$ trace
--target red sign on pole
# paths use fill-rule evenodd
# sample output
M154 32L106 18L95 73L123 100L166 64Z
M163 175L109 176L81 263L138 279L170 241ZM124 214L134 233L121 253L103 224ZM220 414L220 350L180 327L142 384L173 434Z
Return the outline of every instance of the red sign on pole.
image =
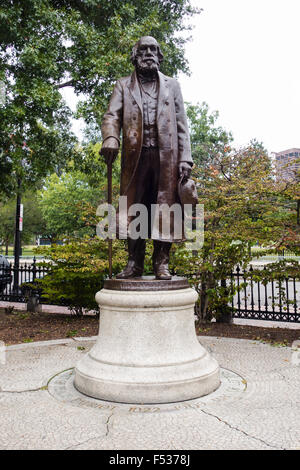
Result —
M20 210L19 225L19 231L22 231L23 229L23 204L20 204Z

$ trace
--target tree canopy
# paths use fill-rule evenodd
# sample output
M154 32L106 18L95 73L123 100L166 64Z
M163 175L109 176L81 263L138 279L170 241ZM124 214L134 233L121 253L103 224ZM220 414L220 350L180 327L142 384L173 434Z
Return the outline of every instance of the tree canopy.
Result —
M97 189L90 186L85 175L77 170L70 172L64 172L59 176L54 173L50 177L46 179L43 190L39 192L39 205L45 221L48 235L54 240L70 236L76 236L80 239L84 234L95 236L95 225L86 222L85 212L95 213L98 204L104 201L104 194L101 186Z
M280 184L276 180L272 161L262 144L254 140L242 148L233 148L231 134L217 126L218 113L210 112L206 102L201 105L188 105L192 152L195 163L193 174L198 189L199 203L204 205L204 242L202 247L197 253L189 251L183 246L173 252L173 264L178 273L188 276L191 282L199 293L199 316L207 319L229 312L228 305L232 295L226 287L226 280L237 265L247 268L252 258L251 247L258 244L262 248L260 255L288 248L298 253L300 228L297 218L297 203L299 196L299 183L295 180ZM284 273L286 267L282 264L279 269Z
M42 214L38 203L36 194L29 191L27 191L22 199L22 203L24 207L23 220L22 242L23 244L34 242L33 237L46 234L46 223L42 216ZM5 203L0 203L0 244L4 245L6 249L6 253L7 255L9 245L13 244L15 232L16 203L15 199L10 199Z
M130 54L133 45L141 35L153 35L160 41L165 54L163 72L174 75L179 71L188 72L188 67L184 55L184 45L187 39L183 33L190 28L186 21L196 12L188 0L28 0L2 0L0 8L0 77L2 96L0 103L0 147L2 151L0 159L0 193L10 193L16 186L16 180L19 175L24 184L34 184L57 167L62 167L67 160L73 156L75 139L70 130L71 113L61 96L60 89L69 85L82 98L77 115L83 117L87 123L99 124L115 80L131 71Z
M199 176L199 172L201 169L203 176L205 171L213 162L218 155L219 159L229 147L233 140L232 134L228 131L217 124L217 122L219 115L218 111L211 111L207 103L205 101L200 104L195 104L187 103L187 114L189 126L193 161L197 167Z

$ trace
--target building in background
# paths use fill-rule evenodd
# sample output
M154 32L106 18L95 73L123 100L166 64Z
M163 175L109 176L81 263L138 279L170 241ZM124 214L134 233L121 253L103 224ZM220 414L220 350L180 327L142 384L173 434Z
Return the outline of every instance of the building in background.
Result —
M300 148L292 148L287 150L279 152L273 152L273 156L276 170L276 177L277 181L287 181L295 179L298 176L300 176Z

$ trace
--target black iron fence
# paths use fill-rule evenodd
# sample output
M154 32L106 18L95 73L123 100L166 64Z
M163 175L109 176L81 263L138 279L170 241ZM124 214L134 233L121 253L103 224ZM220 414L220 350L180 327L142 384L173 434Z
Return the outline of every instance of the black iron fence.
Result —
M34 257L32 264L20 262L19 266L10 263L0 264L0 301L15 302L27 302L29 297L33 295L39 297L40 293L32 288L31 284L37 279L42 278L51 271L47 266L40 266Z
M288 277L283 280L255 280L251 269L247 271L241 271L238 266L235 271L231 273L227 280L223 283L232 295L232 299L230 304L232 311L232 317L239 318L265 320L287 322L300 322L300 278L292 277ZM0 301L15 302L28 302L28 298L31 296L37 297L40 303L45 303L41 291L32 289L32 285L36 279L39 279L50 273L50 267L44 265L40 266L34 258L32 263L20 263L19 267L9 263L0 265Z
M283 279L272 279L264 278L262 274L261 280L257 280L253 274L253 269L251 268L247 271L242 271L238 266L236 271L231 273L229 281L232 298L231 304L233 317L286 322L300 322L300 277L294 277L290 276Z

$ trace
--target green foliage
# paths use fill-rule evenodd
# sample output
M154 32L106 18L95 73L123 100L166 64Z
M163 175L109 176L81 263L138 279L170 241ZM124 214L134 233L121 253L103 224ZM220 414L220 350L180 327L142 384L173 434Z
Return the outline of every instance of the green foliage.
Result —
M230 321L230 303L238 287L229 288L225 281L237 265L246 268L251 260L251 247L258 243L265 249L265 253L277 250L284 244L291 249L293 240L293 248L298 238L299 229L297 225L295 209L286 211L286 202L289 196L296 200L297 194L297 182L291 182L283 188L276 182L268 154L260 143L253 141L245 148L235 149L230 146L231 135L216 125L217 113L210 113L205 102L201 107L188 105L188 115L190 123L192 150L195 161L193 175L197 185L200 204L204 204L204 244L198 252L189 252L183 245L173 250L171 262L178 274L187 276L199 294L198 310L200 319L210 320L214 317L218 320L226 318ZM279 268L281 275L287 275L287 269ZM291 244L286 243L288 237ZM276 267L272 266L274 273ZM275 274L279 276L279 270Z
M35 188L39 185L42 178L58 167L63 166L74 153L74 145L76 141L70 130L70 112L59 98L56 104L49 102L46 95L38 107L31 106L31 102L38 99L39 93L30 82L29 77L23 77L24 83L20 84L17 77L12 77L8 75L6 87L7 95L5 105L0 107L0 143L1 151L0 164L2 168L0 183L0 192L2 196L11 194L17 190L18 177L22 183L22 192L28 188Z
M5 201L11 193L13 190L14 186L11 179L12 166L11 161L8 156L4 154L4 152L2 148L0 148L0 201Z
M46 225L39 207L36 194L29 191L24 194L21 202L22 202L24 208L23 217L23 230L21 236L22 244L26 244L31 242L33 237L39 235L44 234L46 229ZM0 203L0 242L8 248L8 245L12 244L14 240L15 230L16 202L16 198L12 198L5 203Z
M295 300L288 297L286 287L288 279L300 280L300 262L293 260L286 260L282 260L274 263L270 263L264 266L264 269L251 269L249 278L247 281L248 285L251 281L255 282L259 282L263 285L267 285L269 282L273 282L276 288L277 295L274 298L272 308L279 307L284 311L287 311L288 306L294 308L295 304Z
M0 204L0 216L1 220L0 229L0 236L1 244L5 245L7 250L9 244L13 243L14 239L15 226L16 200L11 200L4 204Z
M96 212L98 205L107 201L107 168L103 158L99 155L100 143L83 145L77 153L73 161L70 162L67 168L58 175L54 173L46 180L42 190L38 194L39 204L44 218L47 224L48 235L54 239L75 236L79 238L84 235L94 236L96 232L96 225L98 221L96 217ZM117 198L119 194L120 168L120 155L115 163L113 169L113 202L117 203Z
M108 250L106 242L95 237L91 239L87 237L83 237L82 239L70 240L63 245L53 245L49 247L37 248L37 254L43 254L47 259L46 266L51 266L51 273L38 282L43 291L43 295L48 301L56 303L68 305L70 310L78 314L82 314L84 310L97 310L97 305L95 301L95 293L103 287L103 281L108 275ZM115 269L124 263L125 251L122 246L114 244L114 260L116 260Z
M205 232L203 247L197 252L189 252L183 244L172 248L170 267L178 274L186 277L199 294L198 310L200 319L210 320L214 317L219 321L230 320L230 304L239 287L224 282L237 265L246 268L252 260L251 247L260 244L260 256L277 251L283 246L295 247L299 231L297 223L296 201L299 196L299 186L297 181L282 185L276 182L269 156L261 144L253 140L246 148L235 149L230 146L231 135L216 125L217 113L210 114L206 104L201 107L188 107L191 130L192 149L195 160L193 176L197 184L200 203L204 204L204 224ZM70 216L70 231L79 220L83 223L82 229L90 228L89 237L71 239L64 245L43 249L43 253L53 262L52 274L42 281L46 294L53 302L64 301L75 311L96 308L94 293L102 287L104 279L108 276L108 243L94 236L97 219L95 215L95 200L86 198L92 188L98 188L106 201L106 169L99 154L99 144L84 146L84 151L78 154L68 173L62 173L61 179L53 177L60 189L47 204L53 218L67 225ZM299 263L281 263L271 266L262 272L253 271L252 278L263 283L276 278L280 282L288 275L299 276ZM127 252L122 241L113 241L113 275L121 271L127 260ZM113 177L114 201L118 195L120 164L119 160ZM151 274L152 245L148 242L146 255L145 272ZM77 205L80 199L89 202L84 206ZM67 180L72 182L69 197ZM77 187L79 181L85 181L86 185ZM243 289L247 285L242 282L239 289ZM282 289L280 295L284 300L284 293Z
M44 218L47 223L47 232L49 237L54 239L73 236L80 237L84 235L94 236L96 229L96 225L98 221L95 215L98 205L107 201L107 167L103 158L98 154L102 144L87 143L80 147L74 158L69 164L66 169L59 174L53 173L45 182L43 188L38 194L39 204ZM119 193L119 187L121 159L120 155L114 164L112 175L113 197L113 201L117 206L117 200Z
M21 178L24 186L33 186L52 171L63 167L68 160L74 156L76 140L70 130L71 111L63 101L60 90L67 86L72 87L75 93L84 97L78 108L78 115L98 128L114 83L117 78L131 72L130 56L131 48L141 35L153 34L160 41L166 57L163 68L164 72L173 75L180 71L188 71L184 53L185 40L180 33L189 29L184 20L195 13L188 0L129 0L92 0L81 2L74 0L2 0L0 8L0 148L3 152L0 158L0 193L2 197L16 190L17 177Z
M296 279L300 279L300 263L295 260L286 260L284 259L274 263L265 264L264 269L251 269L251 276L254 282L260 281L265 284L273 280L280 282L285 282L286 278L291 277Z
M232 134L224 129L220 126L217 126L217 121L220 114L216 111L210 112L209 108L207 103L204 102L200 105L193 105L187 102L187 114L190 131L192 154L194 162L197 167L198 172L203 171L209 167L217 156L222 156L229 147L233 139Z
M97 311L98 307L95 301L95 295L103 286L104 281L108 276L108 246L107 241L95 237L91 238L87 237L83 237L80 239L72 239L66 240L64 245L53 245L49 247L40 247L36 249L36 253L44 255L47 260L43 263L47 268L51 267L51 272L42 279L36 281L38 287L42 289L43 297L52 303L67 305L71 311L79 315L86 311L94 310ZM128 255L126 248L125 242L120 240L113 241L113 276L120 272L126 264ZM152 244L148 243L146 250L145 268L146 274L151 272L151 266Z
M74 236L80 237L84 235L91 235L95 233L95 226L86 223L85 214L87 210L96 212L97 205L105 201L105 195L102 187L95 188L90 185L85 175L78 171L64 172L59 176L54 173L46 180L43 190L39 194L39 203L42 213L47 225L47 231L51 238L55 239L63 237Z
M101 144L91 142L83 145L77 153L74 159L74 166L70 168L70 171L77 170L85 175L85 179L92 188L100 188L103 190L107 191L107 166L103 157L99 155ZM114 200L119 194L120 171L121 165L121 150L118 157L114 163L112 170L112 175L113 179L112 181L114 196Z
M300 158L294 162L292 161L288 163L287 168L290 170L292 177L287 180L277 181L279 189L279 193L276 200L277 210L284 224L284 230L281 237L278 241L277 246L277 250L289 250L295 254L300 256L300 169L292 171L288 167L293 165L295 162L300 163Z

